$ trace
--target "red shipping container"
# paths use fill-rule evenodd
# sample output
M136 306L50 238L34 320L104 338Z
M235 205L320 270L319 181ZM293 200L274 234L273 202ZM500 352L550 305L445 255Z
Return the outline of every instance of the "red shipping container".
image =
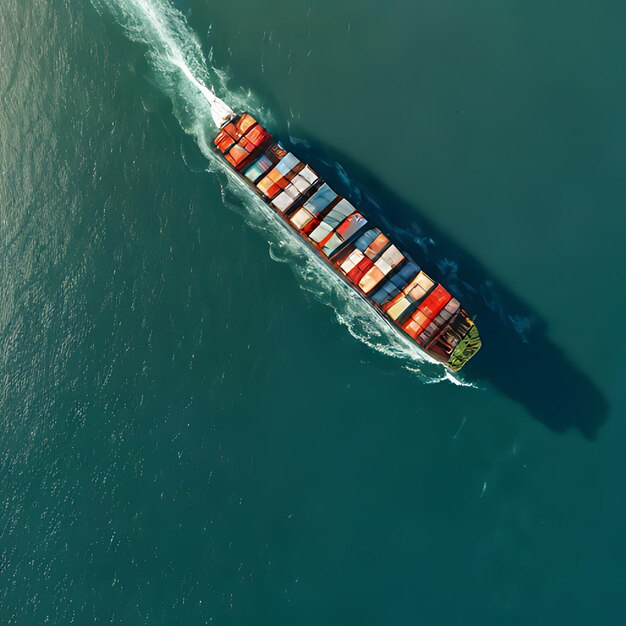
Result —
M355 211L351 214L336 228L336 232L343 238L345 238L345 233L359 217L363 218L361 214Z
M348 278L355 284L359 284L358 283L366 272L374 265L374 262L367 258L364 258L347 274Z
M235 145L235 143L231 137L227 135L224 138L217 147L223 154L227 153L230 148Z
M439 284L418 308L418 310L422 312L431 320L436 316L451 299L451 295L440 285Z
M281 187L277 184L274 183L267 189L266 194L268 198L272 199L282 191Z
M249 152L253 152L256 148L256 146L245 137L244 137L240 140L239 145L241 146Z
M309 235L318 227L322 220L320 217L314 217L302 230L302 232L308 236Z

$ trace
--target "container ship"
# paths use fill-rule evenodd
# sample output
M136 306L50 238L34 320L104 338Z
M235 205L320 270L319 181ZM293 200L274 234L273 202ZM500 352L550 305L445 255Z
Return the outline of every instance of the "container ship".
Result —
M212 115L220 130L214 140L215 150L248 186L271 208L284 224L302 239L337 275L353 289L393 328L407 337L421 350L452 371L458 371L480 349L481 341L476 326L460 302L441 285L432 280L415 260L401 250L354 206L322 180L311 166L301 161L277 141L248 113L237 114L211 93Z

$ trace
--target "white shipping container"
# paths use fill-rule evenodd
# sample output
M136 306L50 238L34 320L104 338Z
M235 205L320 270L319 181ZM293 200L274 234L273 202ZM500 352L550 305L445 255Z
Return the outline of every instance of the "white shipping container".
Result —
M312 184L299 174L292 179L292 184L297 188L300 193L305 193L310 187Z
M285 191L291 198L295 200L297 198L301 195L299 191L293 184L289 184L285 189Z
M363 253L357 249L350 254L346 260L342 263L341 268L346 274L352 270L364 257Z
M328 225L323 222L310 234L310 239L315 242L318 243L324 239L333 229Z
M375 266L378 267L383 274L386 275L391 271L392 267L383 257L381 257L375 262Z
M272 204L274 206L283 214L293 203L293 198L288 195L285 191L284 191L277 196L277 197L273 199Z
M397 248L393 243L380 257L393 268L399 264L404 258L402 254Z
M315 183L319 178L318 176L307 164L300 173L300 174L305 180L311 184Z
M305 209L301 208L292 216L291 221L298 230L300 230L306 226L314 217Z

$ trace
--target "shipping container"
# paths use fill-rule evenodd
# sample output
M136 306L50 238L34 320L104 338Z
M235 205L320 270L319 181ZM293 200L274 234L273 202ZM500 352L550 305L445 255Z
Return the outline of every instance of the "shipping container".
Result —
M342 263L340 267L341 271L345 274L349 273L364 257L363 253L358 249L351 252L347 259Z
M380 229L374 228L365 233L360 237L359 237L355 243L355 247L362 251L364 253L369 246L381 233Z
M430 295L428 295L424 301L418 306L419 310L425 314L429 319L433 319L451 298L451 295L441 285L437 285Z
M381 233L374 239L365 251L365 255L372 260L375 260L385 249L390 243L390 242L386 235Z
M245 173L247 179L254 183L260 179L272 166L273 164L270 158L266 154L262 154L253 164L249 166Z
M392 299L395 295L399 293L399 288L390 280L382 282L371 296L372 299L377 305L382 306L387 302Z
M303 228L313 219L313 215L306 209L302 207L295 212L291 218L291 222L299 231Z
M368 293L383 279L385 275L381 269L374 264L364 275L359 282L359 286L364 293Z
M304 206L304 208L314 216L321 213L335 201L339 197L325 182L316 193L308 200Z
M342 237L343 241L346 241L359 232L367 224L367 220L359 213L355 213L350 216L336 229L338 234Z

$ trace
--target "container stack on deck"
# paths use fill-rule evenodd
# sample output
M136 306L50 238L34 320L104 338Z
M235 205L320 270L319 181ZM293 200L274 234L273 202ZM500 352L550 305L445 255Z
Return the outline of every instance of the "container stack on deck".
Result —
M481 346L476 327L458 301L441 285L436 283L407 255L402 252L378 229L369 224L367 219L347 200L331 189L314 170L280 145L246 112L225 125L219 132L213 143L229 163L269 206L313 248L386 319L410 337L425 351L456 372Z

